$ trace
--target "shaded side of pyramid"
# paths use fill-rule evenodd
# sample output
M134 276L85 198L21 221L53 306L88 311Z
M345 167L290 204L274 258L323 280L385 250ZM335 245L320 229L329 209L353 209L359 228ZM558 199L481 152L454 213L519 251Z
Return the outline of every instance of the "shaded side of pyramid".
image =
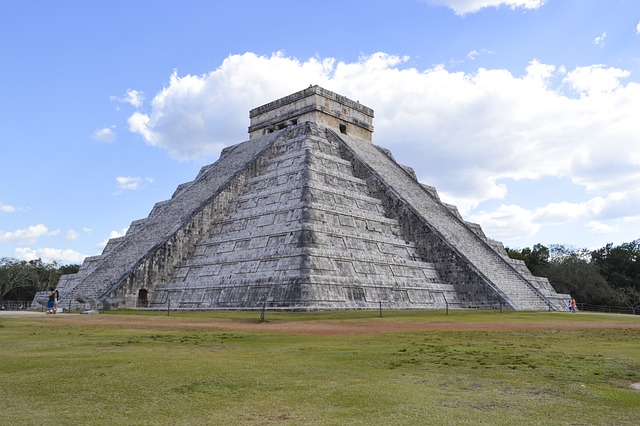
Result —
M419 184L410 168L398 164L389 152L371 144L373 110L315 85L311 87L251 111L250 140L226 149L216 163L203 168L194 181L180 186L170 200L157 204L146 219L133 222L125 237L111 240L101 255L87 259L77 274L63 277L59 285L62 306L80 309L90 306L165 309L256 309L264 306L287 309L375 309L382 305L386 308L438 308L448 306L504 306L514 309L561 309L568 296L557 294L546 280L532 276L523 264L509 259L500 243L487 239L478 225L464 222L454 207L441 203L434 188Z

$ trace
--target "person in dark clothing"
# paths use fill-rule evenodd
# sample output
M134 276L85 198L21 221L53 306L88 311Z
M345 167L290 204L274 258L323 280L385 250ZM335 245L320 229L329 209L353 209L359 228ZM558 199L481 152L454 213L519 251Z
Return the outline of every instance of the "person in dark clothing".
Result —
M56 314L57 312L58 306L59 294L58 290L54 290L54 297L53 312L51 313Z
M54 306L56 302L56 295L54 291L51 291L51 292L48 298L47 307L47 313L54 313Z

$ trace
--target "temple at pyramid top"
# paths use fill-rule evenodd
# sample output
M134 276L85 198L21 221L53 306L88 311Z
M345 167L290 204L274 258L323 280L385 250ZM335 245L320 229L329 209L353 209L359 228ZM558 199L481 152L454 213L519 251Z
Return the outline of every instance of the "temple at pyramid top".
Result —
M370 142L372 141L374 111L366 106L318 86L314 85L306 89L253 109L250 113L250 122L249 133L251 138L273 132L299 123L312 122L324 127L330 128L342 134L348 134L356 138Z
M372 144L373 110L319 86L312 86L250 111L250 139L225 148L216 162L203 167L193 181L179 185L170 199L156 203L146 218L132 221L125 236L110 239L101 255L86 258L77 274L63 275L58 284L61 307L68 310L93 308L172 309L376 309L380 307L402 309L503 307L518 310L562 309L568 295L558 294L546 279L533 276L522 261L510 259L502 244L487 237L478 224L465 221L455 206L441 202L436 189L418 181L411 167L397 163L389 150ZM46 302L46 293L37 295L34 304Z

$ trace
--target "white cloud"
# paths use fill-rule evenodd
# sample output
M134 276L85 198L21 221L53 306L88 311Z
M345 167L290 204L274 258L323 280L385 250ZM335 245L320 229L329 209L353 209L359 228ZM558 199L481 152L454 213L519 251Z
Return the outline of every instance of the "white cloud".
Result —
M590 95L613 91L621 87L620 79L629 77L631 74L629 71L616 68L607 67L601 64L597 64L583 67L578 67L568 73L564 80L567 83L574 89L582 95Z
M563 82L584 96L579 99L566 96L550 84L554 77L563 76L567 71L562 67L532 61L523 77L517 77L505 70L480 68L474 73L450 72L441 66L422 71L402 66L407 59L381 53L365 57L354 63L336 63L333 59L300 61L277 54L270 57L261 57L248 53L229 57L217 70L205 75L180 77L174 73L167 86L153 100L150 115L138 114L131 115L132 130L138 132L151 144L167 149L177 158L204 161L223 146L246 140L247 111L263 103L307 87L309 82L317 83L329 89L361 101L376 111L376 142L390 145L423 157L423 166L413 165L425 182L446 172L448 184L440 189L456 198L475 197L473 204L485 199L503 196L506 191L495 182L501 178L531 179L543 176L565 176L590 189L627 180L631 187L638 177L628 172L639 164L640 150L635 142L639 124L635 116L640 104L640 86L636 83L621 84L620 79L629 76L629 71L597 65L569 70ZM593 179L593 167L607 169ZM123 187L130 183L126 178L121 178ZM588 98L597 94L597 101Z
M455 11L456 14L461 15L477 12L484 8L491 7L497 8L502 6L506 6L512 9L520 8L529 9L536 9L544 5L547 0L429 0L430 3L448 7Z
M117 188L119 193L126 190L135 191L141 189L145 184L154 182L154 178L144 177L146 178L138 177L116 177Z
M57 230L49 230L44 224L40 224L36 225L32 225L26 228L8 232L0 231L0 241L21 244L31 244L36 242L40 237L50 237L58 235L61 231Z
M124 103L127 103L133 106L137 109L139 109L142 107L144 99L144 93L141 91L129 89L124 97L120 98L119 100Z
M596 46L604 47L605 43L604 40L606 39L607 35L606 31L600 35L594 38L593 44L598 45Z
M482 48L484 49L476 50L472 50L467 53L467 58L472 61L476 59L481 55L490 54L494 54L495 52Z
M5 213L12 213L16 211L16 208L10 205L4 204L0 204L0 211L4 212Z
M569 222L585 214L585 205L578 203L560 202L562 203L550 203L543 207L535 210L533 217L536 223L543 224L561 224Z
M607 221L640 219L640 209L637 208L640 206L640 189L616 192L609 193L604 197L599 196L587 201L585 204L587 211L593 219L600 221Z
M143 92L138 90L128 89L124 96L110 96L109 99L110 101L133 106L136 110L140 110L143 105L145 97ZM116 104L116 110L120 110L120 106Z
M636 34L639 34L640 36L640 22L639 22L636 27Z
M70 249L42 248L37 249L27 248L15 248L15 257L19 259L28 261L30 260L41 259L45 262L49 263L56 262L60 262L65 264L70 263L81 264L87 255L82 254L74 250Z
M444 200L458 206L464 216L485 201L505 199L510 193L510 187L501 182L539 179L545 177L566 178L579 188L590 192L593 199L574 204L582 210L580 218L607 222L589 209L599 196L609 206L618 206L617 219L631 214L630 203L625 206L609 197L613 192L630 194L640 186L640 145L636 142L640 129L640 83L621 81L631 76L629 71L598 64L572 69L533 60L520 77L507 70L478 68L474 73L450 72L443 66L420 70L406 66L408 59L379 52L350 63L318 58L302 61L279 54L264 57L248 53L228 57L216 70L201 76L179 76L176 71L169 79L168 85L154 97L148 114L136 113L129 118L131 130L140 134L148 144L168 150L174 158L204 161L217 154L221 148L247 139L248 110L316 83L375 109L375 143L391 149L398 160L413 167L421 181L435 186ZM572 218L569 205L558 204L518 210L514 207L496 212L498 219L510 211L514 220L495 219L506 230L509 223L520 224L513 229L522 235L538 231L541 225ZM121 187L133 189L140 184L122 177Z
M470 216L469 220L480 224L486 234L492 238L505 239L517 239L536 235L544 225L560 225L568 223L586 214L587 210L585 204L563 202L561 203L550 203L534 210L529 210L517 205L501 205L492 211L483 211L477 214Z
M92 135L92 139L105 142L113 142L116 138L116 133L110 128L101 128L103 129L96 130Z
M502 205L492 211L479 213L470 217L470 221L480 224L486 234L495 239L512 239L534 235L540 230L540 225L533 220L534 214L530 211L516 205Z
M512 205L502 205L491 211L483 211L470 217L469 220L480 224L488 235L499 238L512 239L535 235L544 225L565 225L578 220L583 223L586 230L591 233L608 234L616 233L624 229L624 224L633 221L640 221L640 189L630 191L609 193L605 198L599 196L580 203L563 202L559 203L550 203L533 211ZM634 239L638 236L630 236L629 241Z
M216 71L200 76L188 75L181 77L175 72L170 78L168 86L155 96L151 102L152 111L148 114L137 112L129 117L130 130L140 134L148 144L168 150L173 157L180 160L204 159L215 156L226 146L246 139L247 134L238 133L238 129L247 129L247 114L249 109L305 87L312 83L321 84L329 80L329 74L333 69L333 59L323 60L311 59L303 63L278 53L266 58L251 53L229 56Z
M589 221L586 225L588 231L592 233L603 234L610 234L614 233L619 232L620 228L619 227L596 221Z
M66 233L66 239L72 241L77 240L78 236L79 238L79 234L77 231L73 230L68 230Z

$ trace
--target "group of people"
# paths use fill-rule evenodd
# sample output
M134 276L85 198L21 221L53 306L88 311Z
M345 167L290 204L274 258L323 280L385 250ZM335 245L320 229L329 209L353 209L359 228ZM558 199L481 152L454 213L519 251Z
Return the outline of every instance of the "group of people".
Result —
M572 298L569 303L568 307L570 312L573 313L577 312L577 304L575 298Z
M52 290L50 294L48 299L47 308L47 313L52 314L56 314L57 312L58 306L59 294L58 290Z

